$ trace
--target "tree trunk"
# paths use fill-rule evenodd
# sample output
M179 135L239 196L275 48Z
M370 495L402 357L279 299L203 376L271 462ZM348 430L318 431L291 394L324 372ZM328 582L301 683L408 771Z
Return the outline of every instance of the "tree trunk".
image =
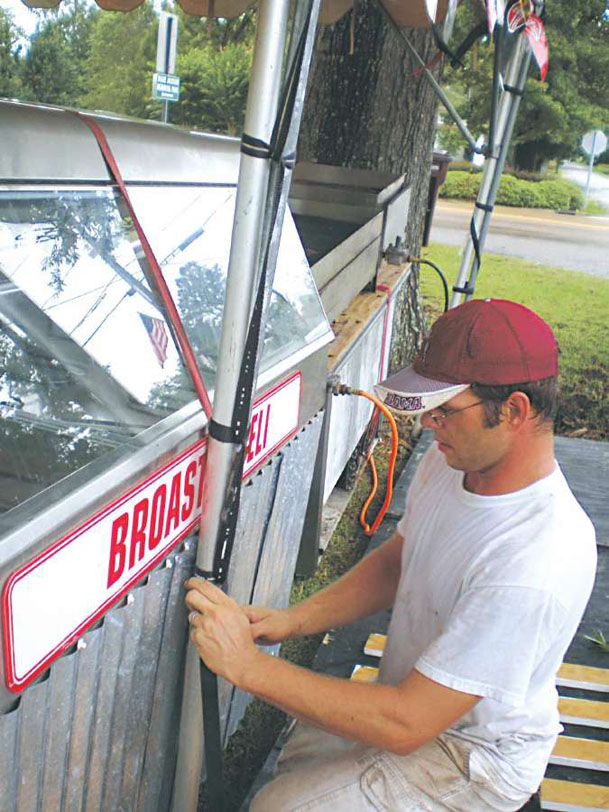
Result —
M321 28L318 37L299 145L299 159L354 168L365 168L405 175L412 192L406 236L407 248L417 256L421 246L429 183L432 149L436 123L436 99L425 79L417 73L417 67L402 39L373 0L359 0L351 11L333 26ZM393 334L391 368L404 364L418 347L422 329L422 322L417 275L413 274L398 305ZM411 29L405 32L426 63L432 58L436 50L431 31Z

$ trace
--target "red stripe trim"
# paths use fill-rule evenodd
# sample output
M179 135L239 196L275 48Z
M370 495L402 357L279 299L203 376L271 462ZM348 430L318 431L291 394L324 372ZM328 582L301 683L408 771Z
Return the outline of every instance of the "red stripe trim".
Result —
M182 352L198 396L206 416L210 420L212 413L212 406L195 358L194 353L184 330L180 317L153 251L135 212L118 166L104 134L97 122L82 113L76 112L77 116L90 128L96 139L105 160L119 188L132 220L159 291Z

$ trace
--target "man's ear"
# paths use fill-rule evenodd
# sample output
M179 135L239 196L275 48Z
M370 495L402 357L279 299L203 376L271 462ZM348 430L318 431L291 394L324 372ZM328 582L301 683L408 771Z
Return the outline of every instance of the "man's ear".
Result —
M506 400L504 406L504 413L507 424L514 430L519 430L528 423L527 422L533 414L532 407L528 395L520 391L514 391Z

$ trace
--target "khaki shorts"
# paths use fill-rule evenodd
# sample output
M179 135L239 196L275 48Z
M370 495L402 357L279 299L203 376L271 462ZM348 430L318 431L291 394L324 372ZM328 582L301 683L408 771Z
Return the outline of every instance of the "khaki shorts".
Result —
M357 812L414 810L468 812L512 812L521 808L530 797L515 790L508 798L489 782L477 780L470 775L469 764L472 746L452 736L443 734L407 756L399 756L373 748L355 744L302 724L297 724L280 756L276 777L256 795L250 807L250 812L303 812L307 810L327 810L331 812Z

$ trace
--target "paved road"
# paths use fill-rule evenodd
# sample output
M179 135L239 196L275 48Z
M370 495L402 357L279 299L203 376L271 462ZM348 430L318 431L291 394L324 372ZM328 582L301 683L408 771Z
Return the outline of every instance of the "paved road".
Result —
M523 258L542 264L591 273L609 278L609 216L563 215L549 211L496 207L492 217L485 248L487 252ZM437 205L431 232L431 241L464 247L474 203L440 200Z

